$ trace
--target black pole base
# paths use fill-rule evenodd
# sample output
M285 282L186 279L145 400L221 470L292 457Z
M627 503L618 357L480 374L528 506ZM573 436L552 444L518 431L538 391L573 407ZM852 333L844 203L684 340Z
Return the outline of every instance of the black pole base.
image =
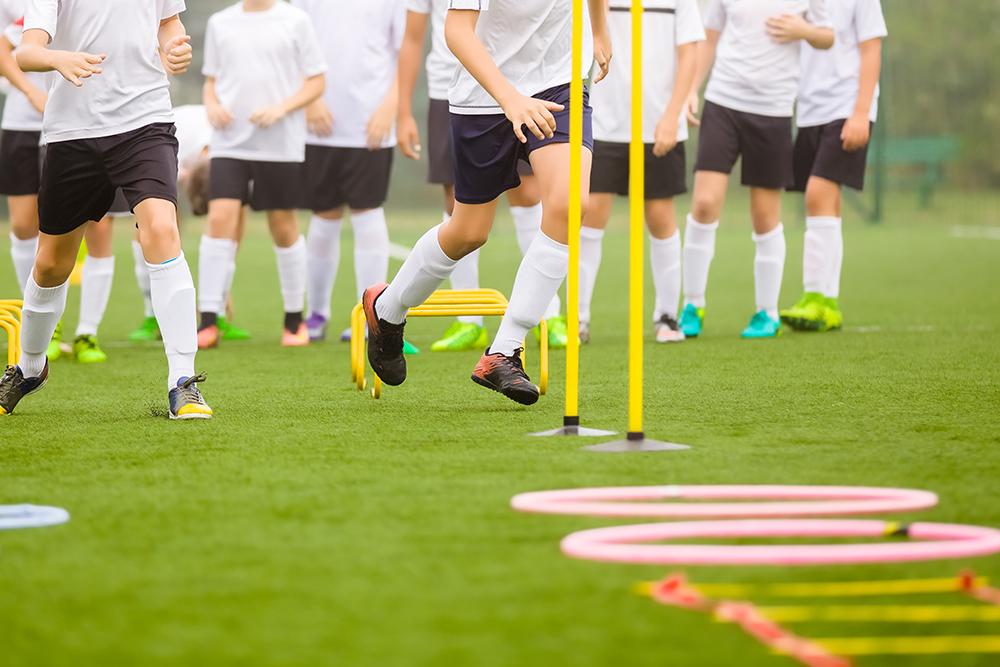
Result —
M643 432L629 432L624 440L615 441L589 446L582 448L589 451L607 453L620 453L670 451L677 451L691 449L688 445L679 444L647 439Z
M580 420L579 416L564 416L564 426L559 428L528 434L534 437L556 437L560 436L579 437L605 437L615 435L615 432L598 429L587 428L580 425Z

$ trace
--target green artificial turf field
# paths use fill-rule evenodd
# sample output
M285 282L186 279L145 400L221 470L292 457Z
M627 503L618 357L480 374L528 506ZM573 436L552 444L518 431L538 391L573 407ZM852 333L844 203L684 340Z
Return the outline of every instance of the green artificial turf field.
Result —
M165 417L162 351L122 342L141 314L124 224L118 229L118 274L102 338L112 360L100 368L57 362L48 388L0 422L0 503L50 504L68 508L73 518L65 527L0 532L0 663L7 667L159 665L546 666L775 666L793 663L772 655L737 629L636 597L630 587L666 569L570 561L558 552L559 539L574 529L616 523L597 519L517 515L508 508L509 497L521 491L594 485L738 483L851 484L926 488L940 493L940 506L918 517L1000 527L1000 242L986 238L1000 226L997 197L945 193L928 213L915 210L911 195L892 200L890 222L873 228L849 216L843 303L847 319L845 332L748 343L737 337L752 309L752 245L746 219L733 206L720 233L705 336L680 346L647 348L647 429L651 436L692 444L690 452L608 456L580 451L580 440L533 440L524 434L559 425L562 413L562 353L554 354L553 392L532 409L518 407L468 381L476 353L412 357L410 380L377 403L350 386L347 345L333 342L300 350L279 349L280 303L274 260L262 223L255 223L242 253L235 288L238 323L252 330L256 339L199 355L198 367L210 375L204 390L218 417L208 423L169 423ZM620 222L607 240L595 306L592 344L583 350L582 414L586 424L622 429L625 417L625 236ZM1000 580L1000 557L975 561L812 569L690 569L699 581L772 581L949 576L968 566ZM1000 634L1000 623L917 626L812 625L799 628L812 637L918 634ZM483 282L508 292L518 259L512 228L503 206L496 236L483 253ZM389 210L394 241L410 243L437 218L435 210L409 211ZM862 657L859 665L988 665L996 655L912 658ZM801 270L801 224L789 222L785 304L798 298ZM335 307L345 327L354 287L347 233ZM410 327L410 338L426 349L446 322L423 320ZM0 264L0 297L15 294L6 244ZM189 259L196 268L198 223L185 227ZM74 289L66 322L75 325L78 297Z

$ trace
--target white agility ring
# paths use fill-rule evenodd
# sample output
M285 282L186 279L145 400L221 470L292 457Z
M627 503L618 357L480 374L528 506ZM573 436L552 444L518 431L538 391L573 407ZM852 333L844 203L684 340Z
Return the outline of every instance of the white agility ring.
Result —
M0 505L0 530L30 528L52 526L69 522L70 516L66 510L56 507L25 504L23 505Z
M937 494L920 490L862 487L762 485L724 485L720 486L662 486L616 487L549 491L526 493L515 496L510 503L515 510L534 513L612 517L630 517L676 519L737 518L760 518L876 514L904 512L926 509L937 505ZM656 503L651 501L682 500L723 502ZM735 500L768 501L764 502L729 502Z
M1000 552L1000 531L985 527L934 523L916 523L902 529L900 525L877 520L779 519L662 523L602 528L578 532L565 537L561 544L563 554L575 558L608 562L656 565L715 566L799 566L918 561L980 557ZM787 545L700 545L644 544L658 541L709 538L875 538L900 534L917 541L849 544Z

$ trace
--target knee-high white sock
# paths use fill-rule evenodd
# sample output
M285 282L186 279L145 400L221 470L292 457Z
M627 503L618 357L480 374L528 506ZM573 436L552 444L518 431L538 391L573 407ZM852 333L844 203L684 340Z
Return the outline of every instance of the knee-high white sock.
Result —
M700 308L705 307L708 276L711 264L715 251L716 233L719 225L718 221L708 224L704 224L697 221L689 213L686 224L683 253L683 286L685 302Z
M226 284L231 265L234 264L237 246L236 242L230 239L215 238L202 235L199 256L199 287L198 291L199 301L198 308L199 312L219 314L224 311L226 295Z
M517 241L523 255L527 253L528 249L541 228L542 216L542 208L541 204L528 207L521 207L511 206L510 210L513 220Z
M602 259L602 251L604 230L587 227L581 227L580 269L579 300L579 318L581 322L588 324L591 320L591 307L594 290Z
M479 266L480 250L477 249L457 262L450 276L451 287L456 290L474 290L479 288ZM460 316L456 318L461 322L483 326L484 320L483 316ZM445 214L444 223L448 222L451 217Z
M14 267L19 289L23 291L32 271L37 250L38 237L23 240L19 239L12 233L10 233L10 252Z
M342 224L341 220L329 220L313 215L310 225L307 239L308 263L307 299L311 312L321 315L329 321L331 314L331 301L333 288L339 268L340 256L340 243Z
M284 309L285 313L300 313L304 312L306 295L307 257L305 239L300 236L292 245L286 248L275 246L274 250L276 255Z
M357 292L359 300L364 291L373 284L384 282L388 277L389 255L389 238L384 209L380 208L360 213L352 213L351 220L354 233L354 255Z
M839 298L844 250L844 245L841 218L830 218L835 222L827 232L829 236L827 242L832 248L832 258L828 267L827 279L824 288L824 294L831 298Z
M545 314L545 310L567 275L569 251L568 246L555 241L540 232L523 259L515 279L508 308L503 318L494 341L490 348L490 352L512 355L517 348L523 347L527 331L538 324Z
M25 377L38 377L44 369L46 361L46 351L65 309L68 290L68 281L60 286L49 288L39 287L30 272L24 287L24 299L22 315L20 368Z
M753 234L753 239L756 245L756 252L754 266L756 305L757 311L764 310L773 318L778 319L778 306L786 254L786 244L784 234L783 225L779 224L775 229L764 234Z
M75 336L90 335L96 335L103 318L110 297L114 274L115 257L98 258L88 255L84 264L81 284L80 317Z
M146 318L154 316L151 302L149 273L142 250L141 245L136 239L131 242L134 262L134 273L136 281L144 302L144 314Z
M658 321L662 316L666 315L674 319L678 317L678 310L681 288L681 243L679 231L665 239L658 239L650 236L650 253L652 272L656 296L656 303L654 313L654 321Z
M173 388L181 378L190 377L195 374L195 359L197 348L196 293L189 266L182 252L178 257L163 264L147 264L150 276L152 304L162 337L168 362L168 389Z
M438 237L440 224L424 234L419 240L389 286L379 298L376 304L378 317L392 323L401 323L405 320L408 310L423 303L453 271L457 261L447 256L441 247Z

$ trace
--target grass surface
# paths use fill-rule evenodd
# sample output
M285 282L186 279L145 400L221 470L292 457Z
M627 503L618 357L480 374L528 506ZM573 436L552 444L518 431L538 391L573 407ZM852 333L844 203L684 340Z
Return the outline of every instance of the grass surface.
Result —
M738 483L851 484L922 487L940 493L941 504L919 518L1000 526L1000 241L951 238L949 226L1000 226L997 198L945 194L928 213L914 210L911 196L893 201L891 222L876 228L848 221L844 296L847 330L838 334L785 336L776 341L744 342L737 335L752 311L752 245L739 200L722 227L711 285L706 335L695 343L647 349L647 429L651 436L693 444L690 452L626 456L583 453L578 440L535 441L524 434L559 425L562 413L562 354L555 354L553 392L532 409L520 408L468 381L476 353L411 358L411 379L377 403L350 388L347 346L335 342L300 350L279 349L280 301L273 258L262 223L252 225L236 279L237 318L256 338L198 356L218 418L208 423L170 423L162 418L164 361L158 346L134 347L122 341L141 315L124 225L119 230L116 286L102 336L112 360L100 368L57 362L48 388L0 423L0 503L58 504L73 513L68 526L0 533L0 662L6 667L64 665L382 665L545 666L788 665L733 628L631 595L632 583L664 575L664 569L572 561L560 555L557 541L571 530L614 522L514 514L508 499L520 491L592 485ZM583 352L582 414L587 425L623 428L625 415L625 237L621 223L607 238L590 344ZM769 581L947 576L969 566L1000 579L1000 558L972 562L805 569L693 569L690 576L701 581ZM803 625L809 636L1000 633L996 623L923 626ZM484 282L508 292L517 262L512 228L505 211L483 256ZM394 241L412 243L436 213L390 211ZM784 303L799 294L801 224L790 224ZM988 665L984 656L863 659L861 665ZM335 307L345 327L353 290L348 242ZM409 330L415 343L427 347L446 322L422 320ZM5 256L0 263L0 295L15 293L12 271ZM199 229L194 222L185 228L193 266ZM75 324L77 294L73 295L66 323Z

